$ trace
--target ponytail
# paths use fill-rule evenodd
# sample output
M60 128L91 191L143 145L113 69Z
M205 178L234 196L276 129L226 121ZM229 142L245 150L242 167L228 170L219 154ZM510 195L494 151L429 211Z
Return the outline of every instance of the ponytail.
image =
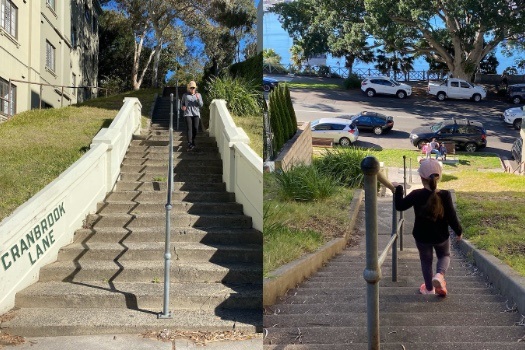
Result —
M426 204L422 207L425 216L433 221L435 221L444 217L444 208L442 203L441 198L437 193L437 183L439 179L439 174L431 174L428 180L426 180L430 189L432 192L431 196L428 199Z

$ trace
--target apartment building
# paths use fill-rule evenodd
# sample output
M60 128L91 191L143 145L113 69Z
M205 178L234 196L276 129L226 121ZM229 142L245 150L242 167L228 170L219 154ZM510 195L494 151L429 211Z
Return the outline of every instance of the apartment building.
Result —
M36 108L58 107L76 103L89 98L97 91L92 88L75 88L96 86L98 70L98 18L103 11L98 0L0 0L0 119L5 119L17 113Z

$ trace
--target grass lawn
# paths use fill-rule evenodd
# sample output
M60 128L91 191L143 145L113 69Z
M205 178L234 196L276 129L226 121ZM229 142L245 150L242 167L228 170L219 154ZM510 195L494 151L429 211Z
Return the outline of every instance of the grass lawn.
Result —
M318 89L339 90L344 89L343 85L339 83L335 83L313 82L289 82L285 84L287 84L289 88L306 89Z
M241 127L246 133L250 140L249 146L262 158L263 156L263 118L262 114L257 116L246 116L240 117L231 115L237 127Z
M303 202L285 201L279 198L277 185L274 175L265 173L264 182L264 211L265 215L263 235L264 239L263 266L264 275L287 263L295 260L307 253L312 252L331 239L337 237L341 237L346 233L346 229L350 223L348 209L352 199L354 190L346 188L339 188L334 195L324 201L310 202Z
M101 128L108 127L122 105L124 97L138 97L142 104L142 113L144 117L148 115L153 102L154 93L161 90L148 89L107 97L94 99L78 105L55 109L33 110L21 113L10 120L0 124L0 221L8 216L19 206L25 202L52 181L85 153L88 149L93 138Z

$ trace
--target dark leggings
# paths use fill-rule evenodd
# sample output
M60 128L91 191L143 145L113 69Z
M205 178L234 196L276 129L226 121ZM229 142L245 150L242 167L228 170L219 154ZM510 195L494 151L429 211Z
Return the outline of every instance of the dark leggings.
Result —
M195 138L197 134L199 125L199 117L197 116L186 116L187 126L187 131L188 143L195 144Z
M421 265L423 276L427 290L432 290L433 288L432 284L433 272L432 266L433 260L433 248L436 252L437 260L436 273L440 273L445 274L450 264L450 240L448 239L441 243L437 244L433 244L421 243L416 241L416 245L418 249L420 257Z

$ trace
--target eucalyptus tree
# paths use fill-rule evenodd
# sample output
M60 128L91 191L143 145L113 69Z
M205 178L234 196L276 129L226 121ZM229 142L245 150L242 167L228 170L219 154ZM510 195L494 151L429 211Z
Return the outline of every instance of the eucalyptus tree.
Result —
M400 37L405 38L408 44L406 51L426 56L437 62L443 62L455 77L470 79L479 66L481 60L496 48L498 44L508 41L517 41L522 40L525 32L525 21L522 14L525 9L525 0L368 0L364 0L366 12L365 20L368 30L380 39L388 42ZM453 51L447 50L447 42L451 45Z
M206 21L202 22L197 31L205 46L205 52L209 59L208 70L211 75L217 75L224 68L231 65L236 59L240 61L241 44L244 43L248 45L255 40L255 28L257 16L254 2L251 0L211 0L206 15Z

